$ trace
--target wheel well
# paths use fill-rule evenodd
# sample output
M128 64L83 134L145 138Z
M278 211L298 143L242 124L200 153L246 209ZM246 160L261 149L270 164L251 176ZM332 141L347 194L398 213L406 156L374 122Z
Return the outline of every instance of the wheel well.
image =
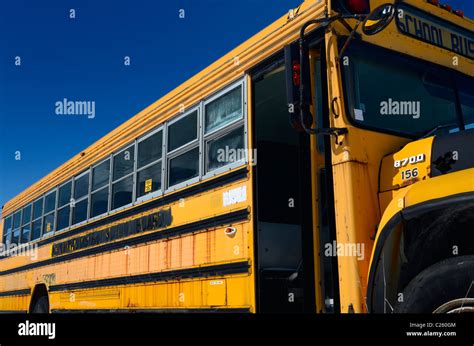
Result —
M398 287L399 293L419 273L431 265L454 256L474 255L474 236L472 232L472 226L474 223L474 202L462 205L454 205L441 209L428 211L410 220L405 220L403 227L404 240L402 250L403 254L407 261L401 268Z
M48 292L47 288L45 284L38 284L34 288L29 307L29 312L33 312L32 311L36 303L41 297L46 296L48 299L48 305L49 303L49 299Z
M403 291L414 277L430 266L454 256L474 255L474 234L471 229L474 222L474 201L470 200L460 203L456 201L438 208L420 208L413 213L400 213L395 215L383 230L384 234L376 248L381 248L373 262L371 270L368 291L368 303L371 311L381 313L389 311L397 301L399 293Z

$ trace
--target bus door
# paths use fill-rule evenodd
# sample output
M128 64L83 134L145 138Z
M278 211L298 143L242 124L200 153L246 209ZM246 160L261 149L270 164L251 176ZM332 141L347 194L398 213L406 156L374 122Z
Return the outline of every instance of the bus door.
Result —
M255 227L255 240L257 275L257 312L315 312L315 285L314 270L312 204L310 138L306 133L297 132L290 124L286 96L285 64L282 59L271 64L253 75L252 89L253 109L253 139L257 152L254 185Z

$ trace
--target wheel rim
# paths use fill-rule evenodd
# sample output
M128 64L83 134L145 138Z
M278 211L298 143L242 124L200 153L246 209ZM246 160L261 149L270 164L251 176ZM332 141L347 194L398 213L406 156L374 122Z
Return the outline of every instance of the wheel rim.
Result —
M433 313L445 313L449 314L454 313L474 313L474 298L458 298L460 299L455 299L447 302L443 304L433 311Z

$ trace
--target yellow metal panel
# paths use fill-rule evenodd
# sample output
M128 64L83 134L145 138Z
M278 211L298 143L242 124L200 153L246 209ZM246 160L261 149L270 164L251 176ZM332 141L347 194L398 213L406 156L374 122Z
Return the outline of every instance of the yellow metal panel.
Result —
M212 279L214 280L202 281L203 299L204 305L209 306L219 306L226 305L226 279Z

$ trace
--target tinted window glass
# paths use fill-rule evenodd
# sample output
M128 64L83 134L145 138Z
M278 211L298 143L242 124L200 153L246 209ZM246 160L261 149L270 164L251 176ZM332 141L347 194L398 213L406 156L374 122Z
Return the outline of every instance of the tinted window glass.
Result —
M47 213L55 209L56 203L56 193L55 191L45 196L44 213Z
M207 162L207 170L209 171L228 164L241 160L245 160L246 158L242 149L244 148L244 137L243 126L225 135L209 142L207 148L208 161Z
M29 223L31 220L31 214L32 206L31 204L29 205L23 209L22 222L23 225Z
M25 243L29 242L30 238L30 225L26 225L22 227L21 232L21 237L20 241L21 243Z
M236 88L215 100L209 103L205 107L205 131L206 133L223 126L242 116L242 87L240 86Z
M385 130L414 135L421 135L439 125L454 123L453 128L457 127L458 120L456 113L454 88L451 82L452 78L447 72L434 65L424 63L408 57L388 53L384 50L366 47L356 43L348 48L351 63L343 68L347 96L348 110L354 121L364 126L373 127ZM379 76L384 76L382 84Z
M138 142L138 168L142 167L148 164L157 160L161 159L162 155L162 132L160 131L154 134L142 141Z
M168 128L168 151L171 151L182 146L187 143L197 138L197 110L172 124Z
M148 193L155 191L160 190L161 186L161 163L159 163L148 167L137 173L137 196L140 197Z
M112 210L128 204L132 202L133 181L133 177L131 176L118 182L113 185L112 194Z
M95 191L95 190L108 184L109 182L110 164L110 160L107 160L93 168L92 186L92 190Z
M458 75L456 78L457 85L461 107L462 112L466 129L470 129L474 128L474 96L473 79L463 76Z
M199 149L195 148L175 158L170 160L169 167L169 185L171 186L187 180L197 176L199 172Z
M67 206L63 208L59 210L58 209L57 218L57 229L60 230L69 227L70 210L70 206Z
M89 184L89 173L86 174L78 178L75 178L74 185L74 199L78 199L88 194Z
M5 219L4 227L3 230L4 228L4 233L7 233L11 231L12 229L12 217L9 217Z
M7 244L7 243L11 242L11 232L5 233L7 232L4 232L3 237L3 244Z
M12 225L12 217L8 217L5 221L3 231L3 243L5 244L8 242L6 241L10 241L11 237Z
M13 218L13 229L16 229L20 227L21 217L21 210L14 213Z
M50 233L48 232L54 231L54 226L55 222L54 217L54 213L51 213L43 217L43 234Z
M41 237L41 219L38 220L33 222L32 225L32 231L31 240L33 240L37 239Z
M108 187L106 187L92 194L91 199L91 217L93 217L106 213L108 210L108 199L109 191Z
M76 224L83 221L87 219L88 200L86 199L85 199L79 202L76 202L73 211L73 224Z
M34 202L33 207L33 219L36 219L42 216L43 204L43 198L40 199Z
M113 179L116 180L132 172L134 167L134 151L133 146L131 146L114 156L113 167Z
M59 207L63 206L69 203L70 203L71 198L71 194L72 184L73 183L69 182L59 188Z
M12 236L11 242L14 244L19 244L20 240L20 229L18 229L13 231Z

